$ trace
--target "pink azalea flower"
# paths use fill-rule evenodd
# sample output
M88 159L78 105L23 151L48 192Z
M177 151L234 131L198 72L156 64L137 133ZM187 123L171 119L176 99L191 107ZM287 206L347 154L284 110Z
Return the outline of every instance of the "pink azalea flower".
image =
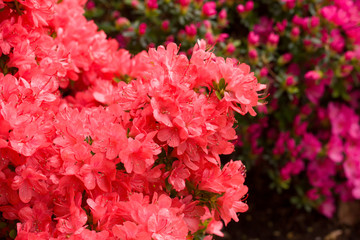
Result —
M84 230L85 228L85 224L87 220L87 216L85 212L81 207L81 201L82 199L81 194L79 191L74 197L74 192L70 190L69 198L69 202L66 211L68 211L68 214L58 217L58 222L56 226L57 231L61 233L66 234L78 233Z
M184 189L185 187L185 180L190 177L191 174L190 173L188 169L179 161L175 161L172 167L173 169L169 177L169 183L173 185L173 186L176 191L180 191Z
M152 132L147 135L140 134L134 138L129 138L128 146L120 152L119 157L124 165L127 172L130 173L133 171L136 173L140 174L144 173L147 168L151 166L155 162L154 155L159 154L161 150L157 147L157 145L153 143L153 138L156 132Z
M240 200L247 192L247 188L245 186L244 188L238 189L231 189L227 190L223 196L219 198L218 197L217 203L219 207L220 215L224 222L226 226L231 220L232 219L237 222L239 221L237 214L239 212L244 212L248 210L248 205Z
M47 193L48 189L46 188L48 187L46 182L47 178L46 176L41 173L41 172L29 167L25 168L25 164L17 169L19 175L14 177L14 179L11 186L13 190L19 190L19 196L21 201L25 203L29 203L33 196L37 194L43 194Z
M114 162L104 159L101 154L95 154L90 160L90 162L85 164L81 167L78 175L83 182L85 186L88 190L93 190L97 185L102 191L107 192L111 192L111 181L115 179L116 169Z

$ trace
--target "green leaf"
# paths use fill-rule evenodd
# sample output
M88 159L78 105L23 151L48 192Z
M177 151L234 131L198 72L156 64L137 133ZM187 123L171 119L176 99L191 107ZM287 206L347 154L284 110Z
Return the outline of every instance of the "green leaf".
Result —
M219 100L223 99L222 98L221 93L219 91L215 91L215 93Z
M135 36L135 32L131 31L125 31L121 34L125 37L129 37L130 38Z
M223 78L221 78L219 82L219 90L221 90L225 89L225 79Z
M217 83L216 82L216 81L211 82L213 83L213 87L215 90L219 90L219 87Z
M17 231L14 229L13 229L9 232L9 236L13 239L15 239L17 235Z
M273 96L275 97L273 98L279 98L283 93L283 89L279 89L281 90L277 90Z

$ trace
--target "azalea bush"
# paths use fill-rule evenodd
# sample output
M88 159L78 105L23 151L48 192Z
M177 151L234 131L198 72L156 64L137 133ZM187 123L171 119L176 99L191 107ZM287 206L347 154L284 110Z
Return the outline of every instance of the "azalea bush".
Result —
M185 53L191 55L193 43L197 38L205 38L209 44L214 46L213 51L218 55L235 57L250 65L261 83L267 84L269 93L266 107L257 108L259 113L256 121L238 116L237 158L244 159L249 170L266 172L270 179L270 186L278 192L289 191L292 195L290 201L297 206L309 210L315 208L328 217L334 216L338 201L352 201L360 199L360 163L359 126L360 108L359 104L360 92L359 84L360 34L360 2L356 0L287 0L269 1L231 0L217 1L181 0L173 1L159 0L107 1L89 0L86 6L86 16L94 21L107 33L117 39L121 46L128 48L134 53L142 48L173 41L181 43Z
M245 177L245 166L239 161L231 161L225 164L221 164L220 155L233 153L234 148L233 141L236 137L234 113L255 115L254 107L258 105L260 91L265 88L250 71L250 67L233 59L224 59L207 50L205 41L198 41L194 46L190 59L179 52L180 47L173 43L144 51L134 56L124 49L120 49L117 41L109 38L92 22L85 20L83 7L86 1L65 0L61 1L50 0L28 1L0 0L0 180L0 229L3 236L20 239L211 239L213 234L222 236L221 228L232 220L238 221L238 213L247 211Z
M258 22L251 27L247 39L249 62L256 63L258 76L268 81L270 86L269 106L264 110L265 116L255 124L250 122L244 123L250 127L240 135L239 143L242 150L252 149L244 155L251 156L254 164L265 164L270 167L266 170L271 180L271 186L279 192L288 189L293 192L293 197L289 200L297 206L308 210L315 208L328 217L333 217L336 211L338 201L353 201L359 199L360 167L359 123L360 109L358 104L359 96L359 81L360 37L359 33L360 5L358 1L282 1L276 3L277 7L268 7L273 10L265 16L258 15Z
M229 20L233 18L238 20L237 13L233 10L236 6L233 1L205 1L181 0L177 1L163 0L157 0L141 1L135 0L113 1L89 0L85 7L86 11L85 16L89 19L94 20L100 28L113 38L119 42L120 47L128 49L132 53L136 53L150 47L161 44L166 44L170 42L176 42L181 43L181 51L191 56L193 45L199 39L205 39L208 45L216 45L215 53L224 55L225 53L232 54L240 43L239 41L229 41L229 31L234 31L233 26ZM254 4L246 4L246 11L250 12Z

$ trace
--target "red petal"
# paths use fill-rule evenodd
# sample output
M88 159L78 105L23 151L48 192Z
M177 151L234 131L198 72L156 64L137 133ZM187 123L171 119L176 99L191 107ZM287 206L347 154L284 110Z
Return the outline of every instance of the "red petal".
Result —
M21 201L25 203L31 202L30 201L32 197L32 190L28 184L26 183L24 183L19 189L19 196Z

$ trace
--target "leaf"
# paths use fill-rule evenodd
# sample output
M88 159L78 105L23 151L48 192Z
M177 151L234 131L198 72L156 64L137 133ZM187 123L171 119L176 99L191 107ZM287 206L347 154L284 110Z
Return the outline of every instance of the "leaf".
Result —
M273 94L274 98L278 98L283 94L283 90L281 89L277 91L276 91L274 95Z
M219 82L219 90L221 90L225 89L225 79L223 78L221 78Z
M222 98L221 93L219 91L215 91L215 93L219 100L223 99Z
M17 231L14 229L12 229L9 234L9 236L13 239L15 239L17 235Z
M213 83L213 87L215 90L219 90L219 88L218 84L214 81L211 83Z
M309 8L309 12L312 13L310 14L314 16L317 15L316 10L313 4L309 4L308 6Z
M179 18L179 22L181 25L185 25L185 20L183 16L180 16Z
M125 31L121 34L125 37L130 37L128 38L133 37L135 36L135 32L131 31Z

